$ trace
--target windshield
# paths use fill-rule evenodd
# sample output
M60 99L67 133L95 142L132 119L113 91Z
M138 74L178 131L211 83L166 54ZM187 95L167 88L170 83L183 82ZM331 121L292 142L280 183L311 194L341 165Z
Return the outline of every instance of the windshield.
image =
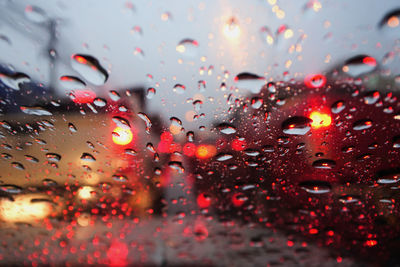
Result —
M2 0L0 21L0 185L0 265L43 266L308 266L399 266L400 202L400 94L400 7L398 1L335 1L327 0L291 1L287 0L215 1L18 1Z

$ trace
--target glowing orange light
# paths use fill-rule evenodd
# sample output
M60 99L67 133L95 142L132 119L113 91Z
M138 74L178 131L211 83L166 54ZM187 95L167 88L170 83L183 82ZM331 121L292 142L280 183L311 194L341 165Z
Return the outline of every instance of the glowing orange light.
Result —
M316 129L322 127L327 127L331 125L332 121L331 117L329 114L321 113L317 111L315 111L311 113L309 117L312 121L311 126Z
M196 153L196 157L202 159L210 158L216 154L216 150L214 146L210 145L201 145L197 148Z
M389 27L393 28L398 26L400 23L399 18L395 16L393 16L389 18L387 23Z
M132 142L133 138L133 135L131 130L122 128L120 127L116 127L113 132L112 139L115 144L122 145L126 145Z
M86 64L87 62L87 61L84 57L76 55L74 57L75 60L82 64Z

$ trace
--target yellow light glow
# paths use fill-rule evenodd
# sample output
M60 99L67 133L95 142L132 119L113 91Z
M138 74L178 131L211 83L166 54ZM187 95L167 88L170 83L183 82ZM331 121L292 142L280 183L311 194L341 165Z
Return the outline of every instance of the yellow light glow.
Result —
M315 111L310 114L310 118L312 121L311 126L316 129L322 127L327 127L331 125L332 121L331 116L328 114L321 113L317 111Z
M322 8L322 4L319 2L317 1L313 3L313 8L315 12L317 12Z
M289 29L287 30L286 30L284 34L284 38L287 39L291 38L293 35L293 30Z
M9 222L32 222L43 219L49 216L53 211L53 206L50 202L46 201L42 201L32 202L31 199L46 199L46 195L38 194L30 194L28 195L20 195L14 197L14 201L10 201L9 199L0 199L0 216L1 220Z
M81 199L89 199L93 197L92 192L95 190L92 187L88 186L84 186L78 190L78 197Z
M230 39L237 39L241 35L241 31L240 26L239 26L234 18L231 18L225 25L223 31L225 36Z
M216 148L212 145L199 145L195 153L197 158L204 159L212 157L216 154Z
M393 28L398 26L400 23L399 18L395 16L393 16L389 18L387 23L389 27Z
M183 45L179 45L176 47L176 51L180 53L184 53L186 50L185 46Z
M266 37L266 42L270 45L272 45L274 41L273 36L272 36L268 34Z
M115 144L122 145L126 145L132 142L133 138L133 135L131 130L122 128L120 127L116 127L113 132L112 139Z
M86 213L81 214L77 219L77 222L80 226L85 227L89 225L90 221L90 214Z

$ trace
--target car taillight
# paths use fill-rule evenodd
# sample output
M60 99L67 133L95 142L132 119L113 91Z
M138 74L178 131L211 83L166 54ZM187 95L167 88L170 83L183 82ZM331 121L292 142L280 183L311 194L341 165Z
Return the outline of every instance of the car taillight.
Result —
M93 101L96 97L96 93L90 90L74 90L70 95L74 103L81 104L85 104L93 102Z
M192 143L186 143L183 147L183 153L187 156L191 157L195 155L196 151L196 145Z
M326 113L322 113L317 111L313 111L309 116L309 117L312 121L311 126L312 128L317 129L323 127L327 127L331 125L332 121L332 119L330 115Z
M216 154L216 150L215 146L211 145L201 145L197 147L196 152L195 154L197 158L202 159L206 159L212 157Z
M117 127L113 130L112 135L112 139L115 144L120 145L126 145L132 142L133 138L132 130L119 127Z

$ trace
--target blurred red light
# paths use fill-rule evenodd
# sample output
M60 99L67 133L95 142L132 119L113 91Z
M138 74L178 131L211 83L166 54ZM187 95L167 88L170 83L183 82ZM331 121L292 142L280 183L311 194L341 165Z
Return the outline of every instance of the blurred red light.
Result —
M241 139L236 139L232 141L231 146L233 150L237 151L241 151L245 149L246 149L246 141Z
M375 58L371 57L366 57L364 58L363 59L363 63L370 66L376 66L377 63L376 62Z
M326 78L324 75L320 74L309 74L311 75L307 75L304 80L305 85L309 88L318 88L323 87L326 83Z
M73 101L74 102L78 104L84 104L93 102L93 101L96 97L96 93L90 90L74 90L72 94L74 96Z
M163 132L160 137L161 141L167 143L172 143L173 139L173 135L170 132L166 131L167 132Z
M208 208L211 204L212 200L211 202L211 197L203 193L199 194L197 198L197 202L198 206L202 209Z
M183 148L183 153L187 156L191 157L195 155L196 149L196 148L195 144L191 143L186 143Z

